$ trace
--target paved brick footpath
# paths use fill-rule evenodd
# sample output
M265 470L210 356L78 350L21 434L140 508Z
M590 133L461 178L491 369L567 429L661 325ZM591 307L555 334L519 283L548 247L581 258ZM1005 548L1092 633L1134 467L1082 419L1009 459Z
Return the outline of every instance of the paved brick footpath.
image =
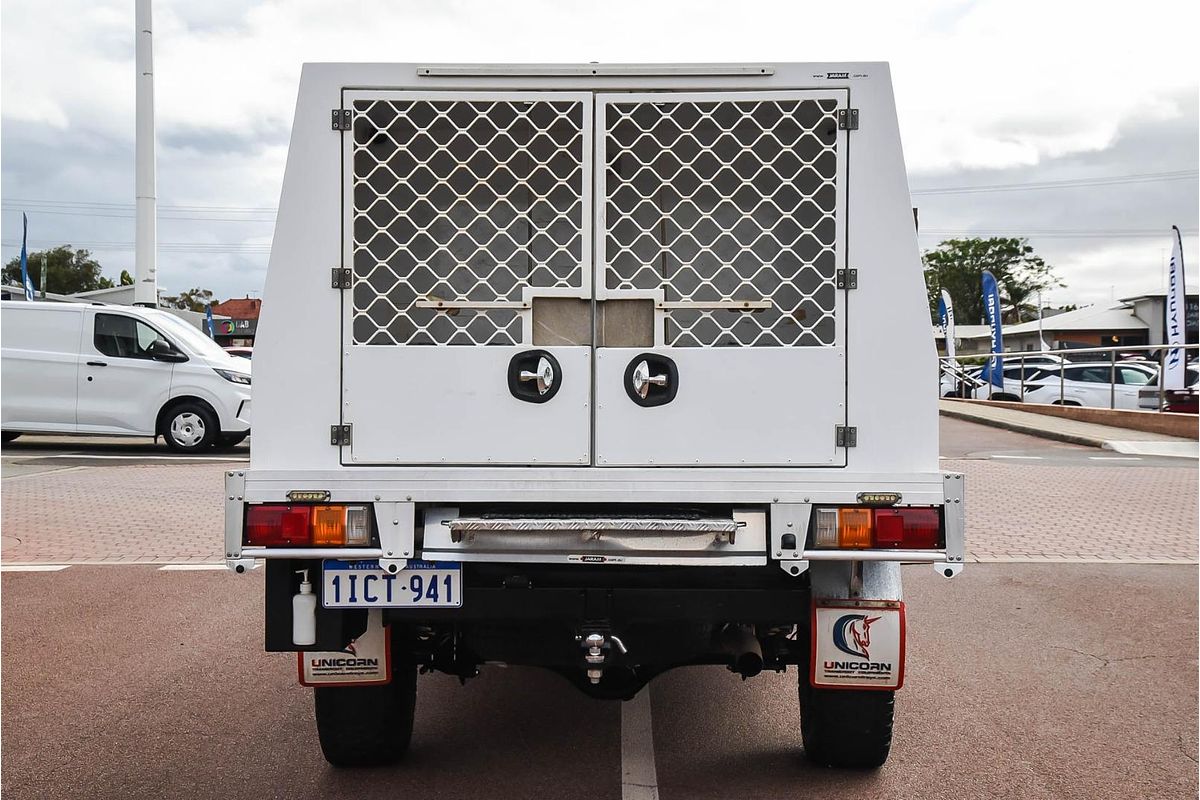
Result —
M1015 464L991 460L943 460L943 470L964 472L967 483L967 529L969 557L976 561L1087 561L1196 563L1198 542L1197 470L1192 461L1178 467L1124 466L1082 466Z
M968 554L975 561L1195 562L1197 557L1197 470L1192 462L1178 467L1124 466L1065 466L1016 464L985 460L946 460L941 468L966 473L968 497ZM159 563L218 562L223 558L223 467L211 464L81 467L3 479L0 558L6 563L154 562Z
M71 562L217 562L223 558L224 506L224 470L211 464L82 467L3 479L0 524L3 546L0 555L4 563Z

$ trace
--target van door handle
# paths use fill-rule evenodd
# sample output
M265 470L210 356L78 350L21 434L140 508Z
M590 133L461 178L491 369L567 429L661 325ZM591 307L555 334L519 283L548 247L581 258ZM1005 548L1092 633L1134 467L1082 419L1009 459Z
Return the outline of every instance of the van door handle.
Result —
M89 366L103 367L107 366L107 362L95 361L89 361L85 363Z

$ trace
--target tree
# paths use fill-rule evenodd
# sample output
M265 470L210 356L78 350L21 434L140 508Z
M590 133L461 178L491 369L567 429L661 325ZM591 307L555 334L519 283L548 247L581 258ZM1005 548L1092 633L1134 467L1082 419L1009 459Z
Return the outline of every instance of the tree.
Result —
M119 277L119 285L124 286L133 285L134 279L127 270L122 270Z
M174 296L163 295L160 299L160 306L202 312L213 302L213 294L210 290L197 288L193 288Z
M75 250L71 245L63 245L47 250L34 252L28 255L27 270L36 291L41 291L43 264L47 266L47 291L62 294L71 294L113 287L115 283L103 276L101 266L86 249ZM19 256L8 261L0 274L5 283L20 285L22 280Z
M923 254L924 271L931 317L936 323L938 301L942 288L948 291L954 304L956 319L962 324L985 323L982 293L982 272L989 269L995 277L1001 289L1002 316L1006 322L1018 322L1036 315L1036 296L1039 291L1064 286L1041 257L1035 255L1025 238L988 238L954 239L941 242L937 248Z

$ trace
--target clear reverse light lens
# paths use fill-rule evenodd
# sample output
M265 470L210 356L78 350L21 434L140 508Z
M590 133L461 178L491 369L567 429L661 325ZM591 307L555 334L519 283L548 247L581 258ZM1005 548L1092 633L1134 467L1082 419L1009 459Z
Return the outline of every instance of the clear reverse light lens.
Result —
M813 512L816 516L814 530L814 546L819 548L824 547L837 547L838 543L837 509L817 509Z
M360 506L349 506L346 511L346 544L350 546L365 546L370 544L370 522L367 508Z
M228 370L214 368L214 371L226 380L236 384L251 385L251 376L247 374L235 372Z

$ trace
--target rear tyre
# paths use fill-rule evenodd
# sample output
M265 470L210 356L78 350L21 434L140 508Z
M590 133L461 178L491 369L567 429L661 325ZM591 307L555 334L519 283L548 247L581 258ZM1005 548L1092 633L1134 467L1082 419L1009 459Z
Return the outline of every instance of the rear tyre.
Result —
M335 767L363 767L393 764L402 758L410 744L413 728L416 694L416 665L398 657L394 659L392 681L387 685L360 687L319 687L314 689L317 730L322 751L326 760Z
M0 435L0 442L4 443L8 443L14 440L20 436L20 434L15 432L2 432Z
M818 689L810 686L808 658L800 667L798 694L801 717L801 731L805 755L808 760L821 766L862 769L878 768L886 762L890 750L894 716L894 691Z
M160 424L160 432L170 450L181 453L195 453L213 445L220 433L219 424L215 415L207 406L194 402L185 402L170 408L162 417Z

